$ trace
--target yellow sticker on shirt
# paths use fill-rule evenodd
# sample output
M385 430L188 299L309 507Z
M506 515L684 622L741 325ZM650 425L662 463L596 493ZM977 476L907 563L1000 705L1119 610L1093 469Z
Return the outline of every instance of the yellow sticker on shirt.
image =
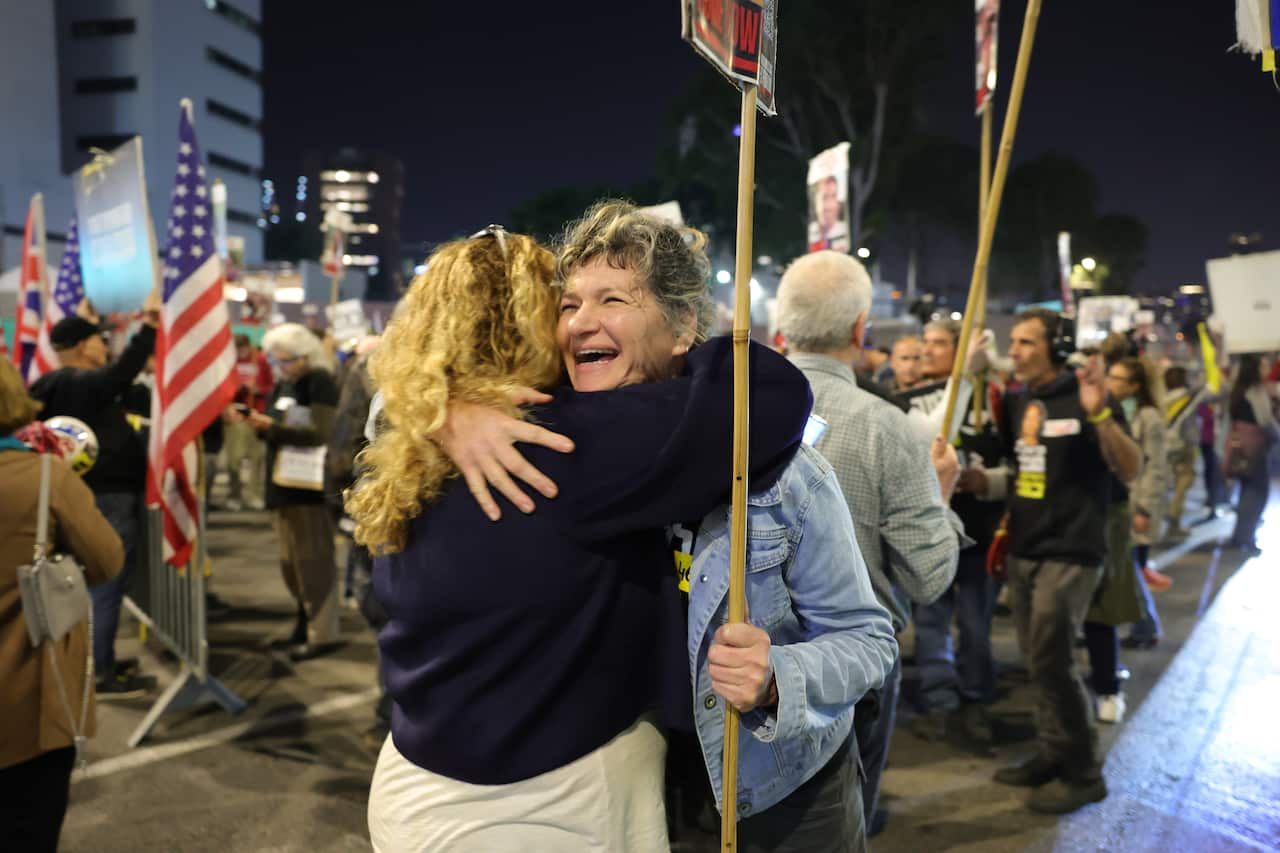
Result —
M675 551L673 553L677 580L679 589L683 592L688 593L690 589L689 581L691 572L692 558L691 554Z

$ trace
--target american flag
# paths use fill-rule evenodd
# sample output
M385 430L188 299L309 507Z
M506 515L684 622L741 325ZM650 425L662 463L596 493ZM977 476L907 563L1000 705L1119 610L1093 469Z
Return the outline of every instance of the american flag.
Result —
M45 259L45 226L42 194L38 193L31 198L25 225L21 259L20 280L17 308L12 359L22 377L27 378L35 356L41 325L41 316L47 284L47 271Z
M210 199L192 122L189 101L183 100L180 118L176 182L167 226L167 244L164 255L163 303L156 347L156 380L152 403L147 502L162 509L166 561L177 567L188 564L198 529L198 456L195 440L232 400L236 389L235 357L229 317L223 298L224 279L221 261L215 250Z
M32 383L41 376L60 368L60 360L51 343L51 332L54 325L65 317L74 315L85 294L81 276L80 253L77 222L74 216L69 226L66 246L55 285L50 298L45 303L44 321L41 326L34 358L29 369L27 381Z

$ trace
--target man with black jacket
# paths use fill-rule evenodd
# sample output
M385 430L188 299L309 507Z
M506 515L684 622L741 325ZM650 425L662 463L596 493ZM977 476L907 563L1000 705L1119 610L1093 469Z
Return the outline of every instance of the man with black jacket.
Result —
M94 610L93 649L100 697L137 696L153 685L153 680L140 677L132 668L116 661L114 643L122 601L136 562L147 467L147 447L142 435L129 424L123 398L155 349L158 308L150 298L144 311L142 324L115 363L108 363L109 352L100 326L79 316L66 317L55 324L50 335L53 348L59 355L62 367L40 378L31 388L31 395L43 403L42 417L73 416L85 422L97 436L100 454L93 468L83 478L94 494L96 505L122 539L126 554L124 567L114 580L91 589Z
M1142 453L1125 428L1119 404L1106 393L1101 357L1091 356L1082 368L1071 370L1066 362L1073 345L1067 321L1052 312L1034 308L1020 315L1012 330L1009 354L1024 391L1006 396L1000 430L1007 455L1016 461L1008 487L1008 557L1004 564L1020 648L1027 660L1036 697L1037 753L1026 762L999 770L995 777L1000 783L1034 788L1026 804L1034 811L1059 815L1107 797L1092 710L1073 660L1073 644L1102 572L1107 551L1106 522L1111 490L1110 473L1129 483L1139 474Z
M991 747L991 728L985 707L995 699L996 682L990 635L994 592L985 565L987 552L1004 511L1005 495L988 482L990 472L1002 465L1003 453L994 417L994 405L982 407L981 413L966 405L955 443L963 467L951 505L977 546L960 551L955 583L932 604L915 604L913 616L916 626L916 665L920 675L920 701L925 712L910 726L914 734L928 741L957 736L967 748L984 753ZM924 331L921 375L927 384L918 389L925 399L936 398L951 375L961 330L960 321L945 319L928 322ZM958 648L952 638L953 614L959 634ZM993 397L989 386L978 392Z

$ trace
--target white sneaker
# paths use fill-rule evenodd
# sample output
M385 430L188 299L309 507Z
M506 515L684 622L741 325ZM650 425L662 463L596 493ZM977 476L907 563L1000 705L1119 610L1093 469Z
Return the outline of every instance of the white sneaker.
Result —
M1116 694L1099 696L1097 706L1097 717L1100 723L1117 724L1123 721L1126 708L1125 698L1121 692Z

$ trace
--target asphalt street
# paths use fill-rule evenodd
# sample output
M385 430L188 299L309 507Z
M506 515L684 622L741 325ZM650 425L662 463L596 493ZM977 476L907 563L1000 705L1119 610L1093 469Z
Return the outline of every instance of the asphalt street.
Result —
M1280 740L1271 721L1280 691L1280 558L1280 500L1273 499L1261 542L1269 555L1248 560L1215 544L1229 532L1230 517L1195 528L1192 539L1173 551L1157 552L1157 562L1176 580L1173 589L1156 596L1166 635L1153 650L1121 652L1131 672L1126 722L1102 728L1110 798L1062 820L1036 816L1022 807L1022 792L991 782L993 769L1031 750L1030 697L1007 617L996 617L993 632L1003 694L992 710L1001 738L992 757L977 755L950 741L924 742L910 731L910 702L904 702L882 791L892 819L872 847L891 851L1152 850L1280 850ZM61 848L67 851L366 851L365 804L376 751L369 738L376 687L374 638L355 611L343 612L345 645L323 657L295 665L275 643L291 629L293 608L277 569L274 535L265 512L213 513L209 537L214 591L234 608L210 621L211 672L248 704L234 717L214 705L168 714L137 749L126 745L156 696L99 704L99 733L90 746L91 767L75 779ZM152 640L144 647L136 623L123 620L119 654L136 654L162 690L178 670ZM718 850L710 837L680 844L678 850ZM909 662L912 638L908 633L902 644ZM904 670L908 696L914 671Z

